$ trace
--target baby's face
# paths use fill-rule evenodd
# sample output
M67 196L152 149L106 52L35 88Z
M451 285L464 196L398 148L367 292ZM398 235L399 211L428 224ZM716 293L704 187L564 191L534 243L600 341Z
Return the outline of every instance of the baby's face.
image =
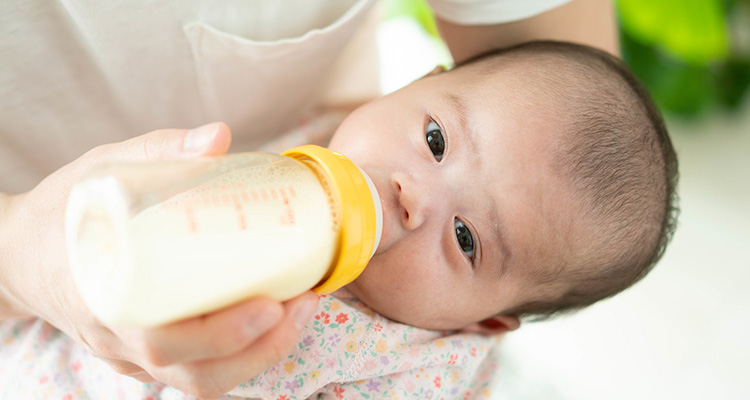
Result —
M499 76L490 84L466 84L471 77L461 70L425 77L401 90L357 109L340 126L329 147L344 154L366 171L375 183L383 204L384 220L383 235L376 253L361 276L347 287L374 310L392 319L418 327L432 329L461 329L536 296L534 288L524 272L537 267L554 256L549 249L558 248L565 223L563 216L570 200L565 190L552 175L548 159L557 131L529 97L516 87L519 82Z

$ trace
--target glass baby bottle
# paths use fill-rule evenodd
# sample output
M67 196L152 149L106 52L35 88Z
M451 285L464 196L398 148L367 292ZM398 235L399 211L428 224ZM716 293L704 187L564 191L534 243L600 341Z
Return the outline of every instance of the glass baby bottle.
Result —
M361 273L378 246L382 224L382 209L376 188L368 176L343 155L318 146L309 145L293 148L279 155L253 152L195 159L109 165L93 171L73 187L68 202L65 227L69 260L77 287L86 304L99 319L108 324L145 327L159 325L203 314L253 296L265 296L284 301L312 288L319 293L332 292L352 281Z

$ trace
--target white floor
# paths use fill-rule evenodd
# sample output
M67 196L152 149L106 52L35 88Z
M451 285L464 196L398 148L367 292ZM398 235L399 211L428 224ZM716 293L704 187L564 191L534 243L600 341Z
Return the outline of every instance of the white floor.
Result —
M697 121L668 120L668 126L679 156L681 176L679 189L682 213L676 235L663 260L647 278L626 292L568 318L525 326L507 337L504 343L503 377L493 400L514 399L576 400L597 399L750 399L750 203L750 101L749 97L743 112L733 117L718 115ZM388 92L431 70L435 63L446 63L445 50L433 47L429 38L418 39L419 31L409 22L390 20L382 25L378 33L383 89Z

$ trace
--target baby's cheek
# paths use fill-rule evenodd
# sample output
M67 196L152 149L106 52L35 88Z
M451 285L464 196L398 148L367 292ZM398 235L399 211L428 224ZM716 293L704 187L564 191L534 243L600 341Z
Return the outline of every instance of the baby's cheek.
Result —
M418 298L429 297L436 288L444 287L445 283L456 277L447 276L451 270L447 267L444 259L439 254L412 246L408 248L396 245L390 248L387 252L375 255L366 268L362 275L357 280L359 286L371 292L376 290L380 293L403 299L413 297Z

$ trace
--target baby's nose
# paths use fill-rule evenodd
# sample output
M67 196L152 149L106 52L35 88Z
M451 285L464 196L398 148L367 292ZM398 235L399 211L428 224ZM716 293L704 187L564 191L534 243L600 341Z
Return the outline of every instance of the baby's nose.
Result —
M402 226L407 230L414 230L418 228L425 222L428 212L427 208L428 194L422 187L424 184L417 181L414 176L407 174L393 174L393 183L401 213L400 218Z

